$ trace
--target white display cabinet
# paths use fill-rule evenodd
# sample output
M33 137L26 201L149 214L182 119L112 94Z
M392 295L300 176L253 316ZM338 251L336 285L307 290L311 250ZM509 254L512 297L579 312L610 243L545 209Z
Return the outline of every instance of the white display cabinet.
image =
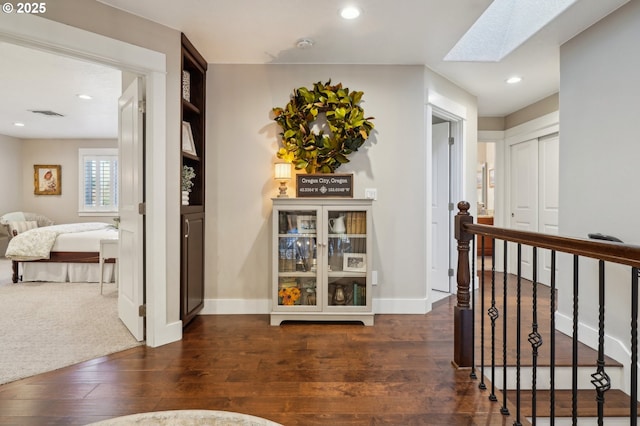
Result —
M373 325L371 278L372 242L370 235L372 227L371 220L372 199L339 199L277 198L273 200L272 277L272 300L271 325L277 325L287 320L332 321L359 321L366 325Z

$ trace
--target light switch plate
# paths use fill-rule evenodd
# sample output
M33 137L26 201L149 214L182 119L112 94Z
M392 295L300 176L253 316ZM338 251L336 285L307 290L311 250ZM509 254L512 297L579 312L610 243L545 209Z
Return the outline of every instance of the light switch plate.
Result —
M377 200L377 189L373 188L366 188L365 191L365 197L366 199L370 199Z

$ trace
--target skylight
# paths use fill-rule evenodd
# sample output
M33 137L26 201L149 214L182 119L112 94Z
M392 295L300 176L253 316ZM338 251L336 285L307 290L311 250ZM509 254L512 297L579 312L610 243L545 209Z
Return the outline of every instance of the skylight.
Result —
M498 62L505 57L559 15L578 0L494 0L492 3L444 58L445 61L461 61Z

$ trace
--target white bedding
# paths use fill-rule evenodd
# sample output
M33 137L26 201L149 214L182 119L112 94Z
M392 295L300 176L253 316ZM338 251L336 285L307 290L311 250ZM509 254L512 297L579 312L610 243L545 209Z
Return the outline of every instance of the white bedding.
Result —
M7 258L18 261L31 260L49 259L51 251L73 251L77 252L88 251L99 251L99 242L101 238L112 238L113 233L108 233L102 236L90 232L95 231L106 231L111 230L115 231L115 238L117 238L117 231L109 224L93 222L84 223L56 225L32 229L19 234L10 241L5 254ZM57 243L60 238L61 243Z
M110 226L106 228L97 230L80 232L59 234L51 250L52 251L85 252L99 252L100 248L100 240L105 239L118 239L118 230Z
M101 239L118 239L118 230L110 225L102 223L84 224L59 225L39 228L50 231L54 231L57 235L49 251L63 252L99 252ZM34 262L21 262L23 281L70 282L100 282L100 263L66 263L56 262L52 263ZM114 282L116 269L114 264L104 264L103 282Z

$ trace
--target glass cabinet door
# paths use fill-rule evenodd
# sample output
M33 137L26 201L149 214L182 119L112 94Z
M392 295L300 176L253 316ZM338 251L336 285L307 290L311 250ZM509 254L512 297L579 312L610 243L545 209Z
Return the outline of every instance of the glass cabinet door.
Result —
M326 212L327 233L328 231L326 264L327 272L327 290L325 306L339 310L348 307L350 311L358 307L368 307L367 282L367 211L357 210L330 210Z
M277 286L273 301L277 300L277 306L278 310L294 309L299 310L319 310L318 287L318 210L276 210L278 235L277 240Z

